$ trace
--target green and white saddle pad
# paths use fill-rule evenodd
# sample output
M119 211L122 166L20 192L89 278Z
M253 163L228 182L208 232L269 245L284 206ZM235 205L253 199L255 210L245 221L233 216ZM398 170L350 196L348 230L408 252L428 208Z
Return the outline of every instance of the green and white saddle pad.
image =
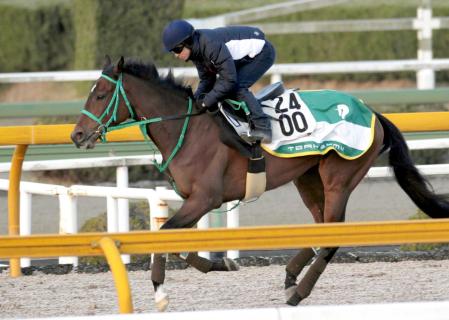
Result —
M272 120L273 139L271 144L262 144L263 149L273 155L286 158L309 155L323 155L332 150L336 151L340 156L346 159L356 159L365 153L373 142L375 117L372 111L360 100L346 93L331 90L301 91L287 90L275 99L262 102L264 112L278 121Z

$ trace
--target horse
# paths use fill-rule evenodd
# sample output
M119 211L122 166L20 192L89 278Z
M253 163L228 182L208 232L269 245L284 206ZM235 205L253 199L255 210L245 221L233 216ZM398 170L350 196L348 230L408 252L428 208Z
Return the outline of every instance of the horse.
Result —
M203 215L229 201L238 200L244 197L248 159L237 150L220 139L221 128L210 114L192 111L191 89L183 84L170 73L165 77L160 76L154 64L121 57L115 64L107 57L101 75L95 83L87 99L80 117L70 137L77 147L94 148L96 141L114 126L140 125L142 130L158 148L165 162L164 167L176 184L178 192L184 196L184 202L180 209L162 225L161 229L192 228ZM371 146L363 155L353 160L346 160L332 150L323 155L311 155L288 158L282 158L263 152L266 162L266 192L292 181L316 223L344 222L347 203L351 193L360 182L381 153L388 152L389 165L393 168L395 177L399 185L420 209L432 218L449 218L449 203L430 190L426 180L417 170L411 158L405 141L399 129L382 115L373 111L375 116L374 136ZM339 247L328 247L315 252L312 248L304 248L287 263L284 285L287 304L296 306L307 297ZM166 255L156 254L153 261L151 279L154 287L156 307L162 312L169 304L168 294L163 290ZM202 272L235 270L230 260L214 261L201 257L196 253L189 253L186 259L187 263ZM312 262L302 278L297 279L308 262Z

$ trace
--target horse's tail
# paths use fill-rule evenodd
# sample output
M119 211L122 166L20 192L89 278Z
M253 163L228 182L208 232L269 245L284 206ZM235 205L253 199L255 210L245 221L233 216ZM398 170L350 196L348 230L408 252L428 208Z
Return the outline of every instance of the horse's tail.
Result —
M412 161L409 150L404 138L398 128L381 114L375 113L380 122L384 130L384 146L383 150L389 149L389 165L393 168L395 177L399 185L407 194L417 206L422 211L432 218L449 218L449 203L429 189L431 187L429 183L419 172Z

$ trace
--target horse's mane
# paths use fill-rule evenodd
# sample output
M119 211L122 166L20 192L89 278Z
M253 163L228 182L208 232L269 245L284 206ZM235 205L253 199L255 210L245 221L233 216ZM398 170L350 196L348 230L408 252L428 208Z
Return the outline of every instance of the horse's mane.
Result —
M191 90L189 86L184 85L182 79L175 79L171 70L169 72L167 76L161 77L155 65L151 62L143 62L139 60L127 58L123 66L123 72L124 72L142 79L149 81L154 84L168 88L179 92L183 94L189 94L190 90Z

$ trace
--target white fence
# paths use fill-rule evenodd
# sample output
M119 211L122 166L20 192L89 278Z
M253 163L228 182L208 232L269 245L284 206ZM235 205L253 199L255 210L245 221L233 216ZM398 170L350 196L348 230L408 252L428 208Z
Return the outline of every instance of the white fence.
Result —
M296 0L256 7L244 10L205 18L188 20L197 28L207 28L222 27L228 25L252 22L251 24L261 29L267 34L286 34L340 32L389 31L394 30L416 30L418 39L417 58L420 62L428 62L433 60L432 37L433 29L449 29L449 17L433 17L431 0L422 0L417 9L416 17L404 18L350 20L283 22L260 23L254 22L263 19L277 17L295 12L311 10L322 7L354 2L347 0ZM417 89L431 89L435 87L435 73L433 68L421 68L417 73ZM351 73L352 69L348 67L344 72Z
M147 200L149 204L151 218L150 220L151 230L158 230L168 217L168 207L165 201L182 201L182 198L173 191L163 187L156 187L155 189L133 188L75 185L68 187L57 185L28 182L21 182L20 187L20 235L31 235L32 195L36 195L57 196L59 200L59 234L74 234L78 232L78 218L77 203L78 197L102 197L106 198L107 204L107 232L129 232L129 210L119 210L119 201L132 199L137 200ZM238 208L227 211L227 226L234 228L239 226L238 219L239 215ZM71 264L78 265L78 257L61 257L58 263L65 264ZM198 228L209 228L209 216L205 215L198 223ZM0 179L0 190L8 190L9 185L9 181L5 179ZM239 251L233 250L229 250L226 255L230 258L235 258L239 257ZM30 265L30 260L27 258L21 258L21 266L26 267ZM122 259L124 263L129 263L130 259L129 255L122 255ZM201 256L209 258L210 252L199 252ZM228 202L227 207L229 210L235 206L235 202Z
M417 89L432 89L435 85L434 80L428 81L420 80L419 73L428 72L426 73L442 70L449 70L449 59L433 59L424 61L417 59L411 59L407 60L386 60L364 61L331 62L315 63L306 63L274 64L265 74L270 77L272 83L282 80L282 75L302 75L319 74L348 73L372 73L393 72L416 71L418 80L417 85ZM66 71L44 72L12 73L0 73L0 83L20 83L46 81L90 81L98 79L102 70L90 70L88 71ZM174 68L172 71L175 77L192 78L197 78L197 70L194 68ZM169 69L160 67L159 71L161 75L167 74Z

